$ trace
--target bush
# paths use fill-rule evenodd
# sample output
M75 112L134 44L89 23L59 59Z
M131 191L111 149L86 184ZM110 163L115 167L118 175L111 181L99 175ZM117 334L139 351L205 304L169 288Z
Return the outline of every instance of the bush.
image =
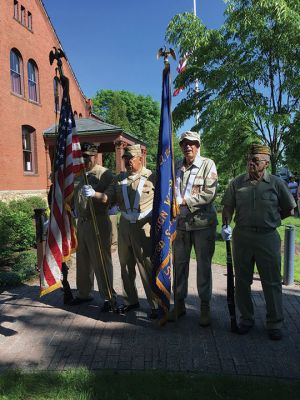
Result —
M33 219L28 215L21 211L16 211L14 212L9 209L7 212L0 214L0 245L1 249L6 250L11 250L12 252L26 250L33 246L35 242L35 229Z
M0 215L7 212L9 208L8 204L2 201L0 201Z
M19 211L23 212L27 215L31 217L35 216L34 215L34 209L39 208L47 208L47 204L46 201L41 198L37 196L32 196L34 197L30 197L20 200L13 200L9 203L9 207L13 212Z
M0 286L11 286L9 287L20 285L23 281L27 280L32 277L37 275L36 266L36 253L31 251L30 251L20 253L12 260L13 264L11 271L7 272L0 272Z

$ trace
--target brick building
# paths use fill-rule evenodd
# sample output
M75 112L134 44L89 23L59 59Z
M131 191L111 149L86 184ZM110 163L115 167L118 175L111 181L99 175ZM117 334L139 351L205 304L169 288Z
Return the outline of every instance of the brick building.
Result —
M49 53L52 47L62 47L41 0L6 0L0 2L0 120L1 124L0 145L0 199L7 199L36 194L44 194L48 185L49 165L47 150L44 143L43 132L55 122L54 86L58 85L58 92L61 96L61 90L59 80L55 75L55 66L49 64ZM70 82L70 93L73 109L79 117L89 117L91 106L82 92L70 65L64 59L64 71Z

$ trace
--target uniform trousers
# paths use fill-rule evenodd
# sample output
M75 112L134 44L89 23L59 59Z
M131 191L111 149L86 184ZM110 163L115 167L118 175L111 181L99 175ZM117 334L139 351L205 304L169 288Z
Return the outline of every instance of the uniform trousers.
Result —
M100 236L102 258L100 257L97 239L94 228L93 221L89 218L78 218L77 229L77 233L78 245L76 255L76 269L77 273L76 280L78 292L77 297L83 299L88 298L93 287L94 279L94 273L96 278L100 294L103 299L109 299L110 297L107 288L105 275L103 271L103 263L106 268L108 280L112 289L113 287L113 269L111 255L111 223L108 215L104 214L105 215L97 215L96 218Z
M135 283L136 275L136 264L138 268L147 299L151 309L157 308L151 287L152 279L152 264L150 259L151 253L150 223L144 219L133 223L131 223L123 217L121 216L119 225L118 236L118 252L121 269L121 274L123 285L123 294L125 303L131 305L138 302L138 295Z
M241 315L240 322L245 325L252 326L254 323L254 313L253 304L251 296L251 285L253 281L254 265L256 264L260 277L266 304L266 321L267 329L276 329L281 328L283 319L282 302L281 261L281 256L280 252L281 242L280 237L276 229L268 232L258 232L235 227L233 231L233 259L235 271L235 283L236 303Z
M111 214L113 215L109 215L109 216L111 223L112 234L111 239L111 251L113 252L117 250L118 240L118 215L117 215Z
M212 278L211 263L215 248L216 226L203 229L191 231L179 230L176 231L176 237L173 243L174 265L176 273L177 288L176 293L178 300L183 300L187 297L188 289L188 285L189 267L191 251L193 245L195 250L197 265L197 289L200 300L204 303L209 303L211 299L212 289Z

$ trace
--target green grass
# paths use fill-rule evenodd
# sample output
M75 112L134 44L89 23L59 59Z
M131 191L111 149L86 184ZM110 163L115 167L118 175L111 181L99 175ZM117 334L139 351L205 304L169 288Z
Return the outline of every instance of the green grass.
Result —
M226 266L226 247L225 243L222 239L220 234L222 225L221 214L218 215L219 224L217 228L217 237L214 257L213 258L213 263ZM300 244L300 218L294 217L290 217L283 220L283 224L278 230L283 243L284 239L285 225L294 225L296 229L295 234L296 232L296 244ZM294 276L295 282L300 283L300 255L295 255ZM192 258L196 258L195 257L194 249L192 253ZM233 227L235 223L231 222L231 227ZM283 267L283 256L282 258L282 269Z
M165 399L180 400L185 399L194 400L229 400L233 399L240 400L287 400L299 400L300 386L300 381L287 381L263 378L254 378L223 376L206 376L189 373L169 373L160 371L138 372L115 372L111 371L99 372L92 372L85 369L74 369L61 372L44 372L28 373L17 371L6 372L0 375L0 400L44 400L48 399L55 400L138 400L157 400Z

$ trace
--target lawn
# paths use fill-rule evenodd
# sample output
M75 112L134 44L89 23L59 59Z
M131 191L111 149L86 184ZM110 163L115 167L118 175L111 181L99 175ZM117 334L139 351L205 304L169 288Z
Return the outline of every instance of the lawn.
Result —
M226 266L226 247L225 243L222 239L220 234L222 225L221 218L221 214L218 215L219 224L217 228L217 236L215 252L213 259L213 263ZM283 224L278 230L283 243L284 239L285 225L294 225L296 230L296 244L300 245L300 218L296 217L290 217L284 220L283 219ZM296 255L295 254L294 278L296 282L300 283L300 254ZM195 258L194 250L191 257ZM282 258L282 272L283 270L283 256ZM231 227L235 226L232 222Z
M294 400L299 399L300 387L300 381L287 381L263 378L254 378L223 376L214 375L210 376L188 373L171 373L160 371L136 372L99 371L94 372L83 369L74 369L61 372L44 372L28 373L15 371L5 372L0 375L0 400L98 400L157 400L165 399L180 400L185 399L194 400L229 400L233 399L244 400L264 400L268 399L277 400Z

